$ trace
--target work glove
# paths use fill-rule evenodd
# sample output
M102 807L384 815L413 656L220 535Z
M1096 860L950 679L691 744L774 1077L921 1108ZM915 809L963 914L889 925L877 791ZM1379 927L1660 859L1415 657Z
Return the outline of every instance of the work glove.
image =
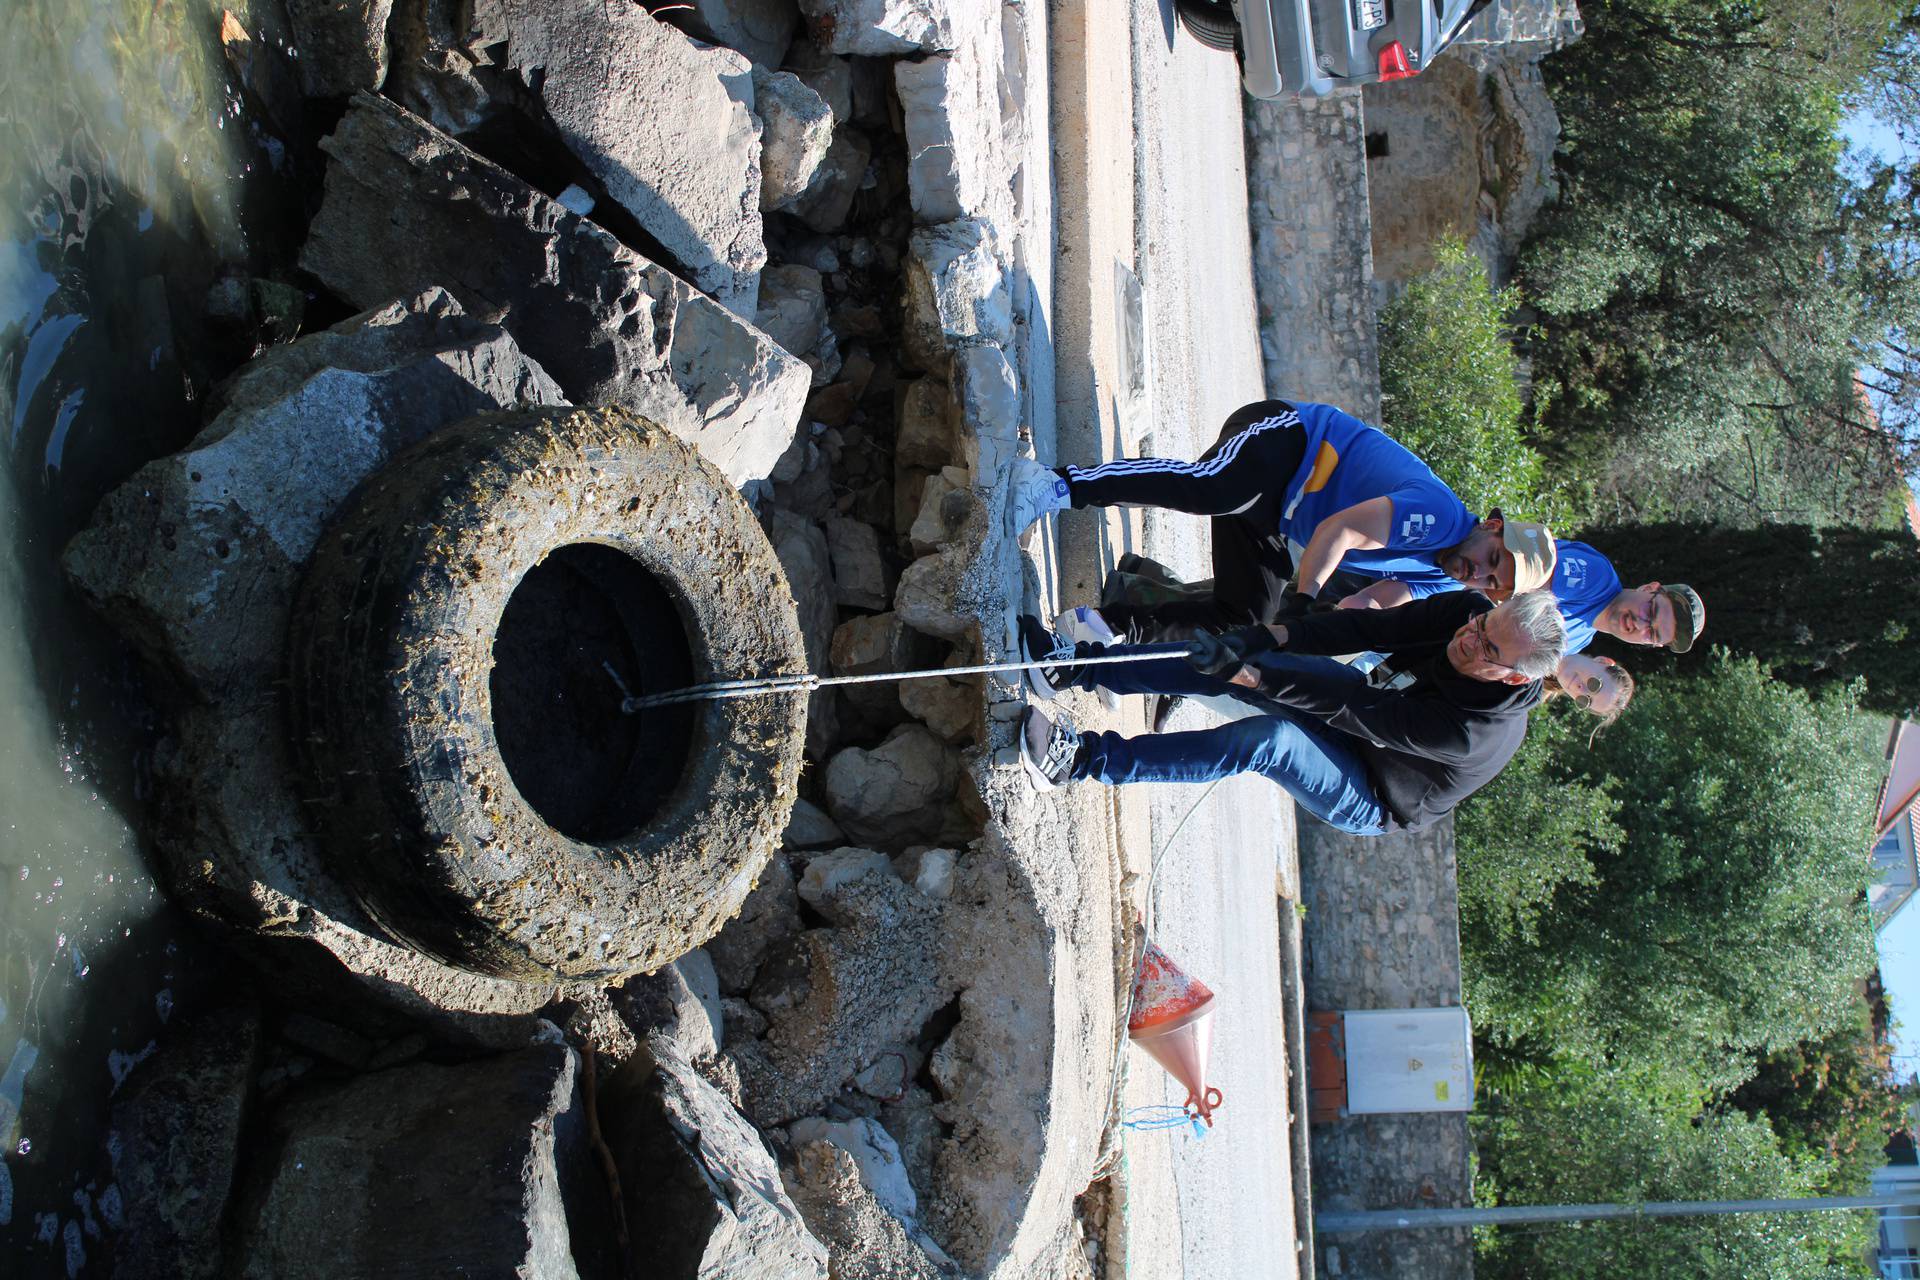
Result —
M1316 598L1289 587L1284 592L1275 614L1275 621L1282 622L1307 616L1311 612L1323 612L1326 607Z
M1271 632L1265 626L1254 626L1222 634L1200 633L1191 640L1186 659L1191 665L1204 674L1224 679L1230 678L1255 655L1271 651L1277 647Z

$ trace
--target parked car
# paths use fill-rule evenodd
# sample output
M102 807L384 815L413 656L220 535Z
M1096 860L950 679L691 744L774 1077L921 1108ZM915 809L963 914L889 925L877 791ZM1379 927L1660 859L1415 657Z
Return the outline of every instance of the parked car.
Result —
M1403 79L1422 72L1491 0L1175 0L1182 24L1200 43L1220 50L1239 50L1247 93L1267 99L1299 94L1322 96L1337 87Z

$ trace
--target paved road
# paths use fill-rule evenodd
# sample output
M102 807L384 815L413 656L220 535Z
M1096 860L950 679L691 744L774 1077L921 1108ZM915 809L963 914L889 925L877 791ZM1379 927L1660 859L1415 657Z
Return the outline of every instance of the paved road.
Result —
M1169 0L1130 0L1124 9L1103 0L1055 0L1055 13L1106 12L1073 28L1088 38L1065 55L1086 59L1055 84L1084 84L1092 106L1083 122L1056 110L1055 150L1065 173L1084 155L1086 212L1067 209L1076 196L1062 184L1058 297L1063 314L1061 458L1076 462L1142 451L1191 458L1212 442L1226 414L1263 393L1249 252L1240 90L1235 59L1201 48L1179 29ZM1154 887L1156 941L1218 995L1210 1080L1226 1097L1213 1130L1198 1142L1181 1130L1125 1134L1125 1215L1118 1242L1129 1277L1290 1277L1296 1275L1275 896L1276 861L1293 855L1293 808L1283 792L1258 778L1238 778L1215 788L1167 787L1127 794L1121 820L1131 865L1140 869L1200 800L1161 865ZM1063 603L1079 603L1121 551L1137 547L1192 576L1209 576L1205 521L1177 514L1129 512L1071 518L1063 528L1054 576ZM1116 259L1131 262L1144 298L1145 388L1131 395L1124 310L1113 285ZM1142 1051L1133 1049L1126 1107L1179 1102L1184 1094ZM1073 338L1085 332L1088 422L1071 421ZM1173 727L1197 728L1210 721L1206 712L1188 707ZM1082 297L1092 314L1081 325L1070 312ZM1139 710L1127 708L1121 722L1137 730Z

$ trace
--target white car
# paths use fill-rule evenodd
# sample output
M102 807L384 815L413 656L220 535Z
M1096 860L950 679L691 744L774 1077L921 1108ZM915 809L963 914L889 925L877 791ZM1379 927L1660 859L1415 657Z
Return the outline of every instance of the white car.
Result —
M1321 96L1340 86L1405 79L1422 71L1491 0L1175 0L1182 25L1201 43L1216 49L1240 51L1246 92L1263 100L1298 94Z

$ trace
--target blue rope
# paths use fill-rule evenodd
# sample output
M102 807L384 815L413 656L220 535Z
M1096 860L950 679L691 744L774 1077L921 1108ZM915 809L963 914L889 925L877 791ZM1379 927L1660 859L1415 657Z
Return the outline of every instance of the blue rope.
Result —
M1149 1105L1133 1108L1123 1122L1125 1128L1141 1132L1177 1129L1184 1126L1191 1128L1193 1136L1197 1139L1205 1139L1206 1130L1200 1119L1182 1106L1164 1105Z

